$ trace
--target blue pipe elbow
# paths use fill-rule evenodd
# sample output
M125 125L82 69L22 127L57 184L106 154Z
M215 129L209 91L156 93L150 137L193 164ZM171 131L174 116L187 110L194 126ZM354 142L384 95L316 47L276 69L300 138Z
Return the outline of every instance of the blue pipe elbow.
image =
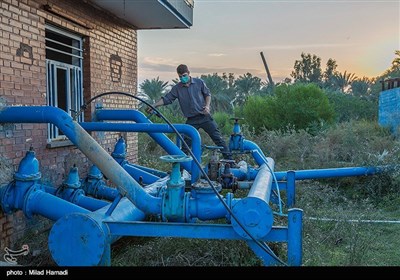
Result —
M106 131L141 132L148 132L152 131L173 133L174 132L170 126L165 124L141 123L132 124L130 123L81 123L81 126L85 129L89 131ZM174 125L178 132L184 133L192 138L192 151L197 160L201 163L201 139L198 131L193 127L189 125L185 124L174 124ZM194 183L199 179L200 175L200 171L196 164L192 161L191 165L186 165L190 162L185 162L181 164L186 170L191 172L191 182ZM167 149L165 145L162 144L162 139L160 144L170 155L184 155L182 151L176 146L171 142L177 150L175 154L171 154L171 150ZM115 110L111 110L114 111L119 111Z

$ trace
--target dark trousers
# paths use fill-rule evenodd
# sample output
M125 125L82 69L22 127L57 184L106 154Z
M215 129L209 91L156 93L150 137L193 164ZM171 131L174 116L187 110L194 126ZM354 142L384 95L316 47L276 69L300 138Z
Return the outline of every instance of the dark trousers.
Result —
M218 128L217 124L211 115L198 115L187 119L186 123L196 128L197 130L202 129L208 134L216 146L220 146L223 147L222 152L224 159L230 159L232 158L227 145L222 136ZM190 148L191 146L191 139L185 135L184 139ZM187 152L184 146L182 150L186 153Z

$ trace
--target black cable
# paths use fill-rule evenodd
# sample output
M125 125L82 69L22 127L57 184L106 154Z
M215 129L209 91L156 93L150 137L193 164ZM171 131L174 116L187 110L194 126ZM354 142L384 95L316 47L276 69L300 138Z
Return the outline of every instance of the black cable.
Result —
M255 238L245 227L239 220L229 207L216 189L206 173L203 169L200 163L196 158L190 148L187 144L182 136L177 130L171 122L166 118L152 105L146 101L134 95L128 93L122 92L106 92L93 97L83 104L80 109L77 113L75 117L79 116L87 107L90 103L99 98L108 95L112 95L114 94L127 96L137 100L145 104L151 108L161 118L168 124L177 135L187 150L190 154L193 160L197 166L208 183L211 187L218 198L226 209L230 215L250 238L265 252L269 255L276 261L282 265L287 266L287 264L280 259L276 255L268 245L264 242L262 243Z

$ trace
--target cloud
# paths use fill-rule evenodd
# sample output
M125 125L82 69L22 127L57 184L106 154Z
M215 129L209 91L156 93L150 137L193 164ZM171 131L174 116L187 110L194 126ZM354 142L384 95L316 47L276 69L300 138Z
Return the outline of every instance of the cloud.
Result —
M176 72L176 67L180 63L171 59L167 59L156 57L144 57L142 62L139 63L139 65L140 69L146 71L167 72Z
M155 57L145 57L141 63L140 61L139 67L141 71L146 72L170 72L175 73L178 62L171 59L166 59ZM253 73L259 72L260 70L252 68L246 68L224 67L199 67L188 65L190 70L194 74L225 73L245 74L246 72Z
M227 56L225 55L227 54L219 53L212 53L208 54L208 56L215 57Z
M225 73L244 74L249 72L250 73L257 73L261 71L258 69L250 68L246 68L226 67L191 67L191 71L192 73L201 74L209 74L216 73L220 74Z
M176 66L180 63L171 59L166 59L155 57L145 57L139 65L139 72L140 80L149 79L159 76L163 80L168 80L175 77ZM252 75L260 77L262 79L266 79L266 74L264 69L233 67L208 67L192 66L188 65L193 76L198 76L216 73L220 75L223 73L234 73L236 78L247 73L251 73ZM275 81L279 81L287 77L279 70L275 71L272 71L273 78Z
M294 44L286 45L269 45L253 47L243 48L246 50L294 50L311 49L332 48L340 48L354 46L354 44L348 44L328 43L318 43L316 44L308 44L292 45Z

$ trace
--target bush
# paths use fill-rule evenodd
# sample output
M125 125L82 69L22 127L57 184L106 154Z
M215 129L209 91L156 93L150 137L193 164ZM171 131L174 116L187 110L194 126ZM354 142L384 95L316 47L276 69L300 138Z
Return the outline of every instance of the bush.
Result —
M275 92L276 98L272 104L274 116L272 126L273 129L282 129L292 124L296 130L308 128L310 125L314 125L319 123L323 124L324 122L333 123L334 117L334 111L325 93L320 88L313 84L298 84L291 85L281 85L276 88Z
M233 117L228 114L223 112L217 112L213 114L213 117L216 122L218 125L220 131L223 135L227 136L231 135L233 129L233 125L234 121L230 118Z
M335 117L337 122L343 122L353 120L361 120L361 119L373 121L377 121L378 105L376 101L368 100L339 92L328 92L327 96L335 111Z
M314 84L302 84L299 83L291 85L284 84L275 88L275 96L269 96L265 97L255 96L249 98L243 109L243 113L247 124L256 131L260 131L263 127L270 130L285 130L288 128L294 128L297 130L311 128L315 129L322 126L326 123L333 123L334 117L334 111L325 93Z
M243 107L243 111L242 112L245 119L245 123L249 125L249 127L255 130L255 131L259 131L263 128L270 128L270 124L272 121L271 103L267 101L272 97L250 96L247 101Z

